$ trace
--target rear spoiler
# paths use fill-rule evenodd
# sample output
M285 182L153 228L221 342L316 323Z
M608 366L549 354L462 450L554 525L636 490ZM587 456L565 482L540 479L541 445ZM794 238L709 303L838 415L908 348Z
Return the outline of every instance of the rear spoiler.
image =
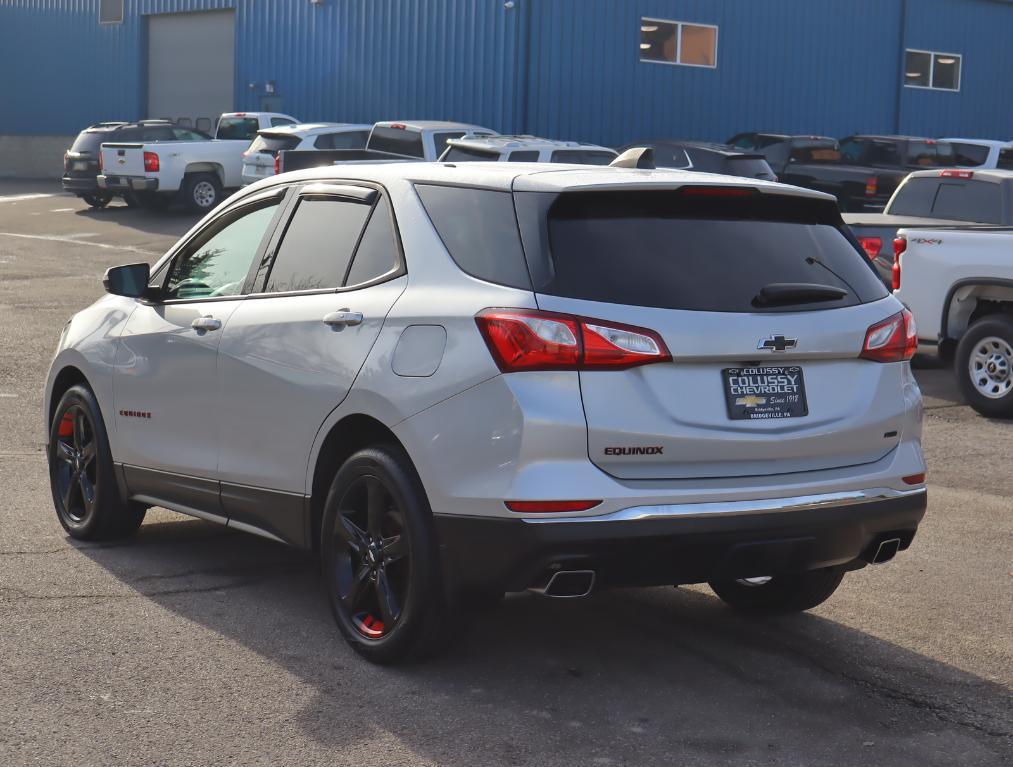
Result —
M141 148L145 145L142 143L138 143L110 142L108 143L102 143L100 148L109 148L116 149L127 148L134 149Z

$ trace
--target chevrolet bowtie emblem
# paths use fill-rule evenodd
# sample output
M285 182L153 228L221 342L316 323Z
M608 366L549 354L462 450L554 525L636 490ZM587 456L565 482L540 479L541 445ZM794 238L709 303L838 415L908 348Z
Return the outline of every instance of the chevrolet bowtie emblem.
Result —
M782 335L772 335L765 338L761 338L758 343L756 348L759 350L767 350L773 352L783 352L787 350L796 348L798 339L788 338Z
M760 405L765 405L767 401L766 397L761 397L753 395L747 395L749 396L740 397L735 400L735 405L738 406L754 407Z

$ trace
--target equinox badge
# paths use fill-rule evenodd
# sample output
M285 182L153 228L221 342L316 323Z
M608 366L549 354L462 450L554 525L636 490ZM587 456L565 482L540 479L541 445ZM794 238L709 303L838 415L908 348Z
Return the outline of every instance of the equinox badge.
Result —
M771 335L766 338L759 339L756 349L761 350L768 350L772 352L783 352L789 349L794 349L797 345L797 339L791 338L787 338L782 335Z

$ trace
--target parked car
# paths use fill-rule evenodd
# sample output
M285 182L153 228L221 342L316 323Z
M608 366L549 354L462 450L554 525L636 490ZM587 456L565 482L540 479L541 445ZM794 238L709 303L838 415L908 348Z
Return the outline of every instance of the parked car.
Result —
M295 150L327 150L364 149L366 145L372 126L365 124L331 123L309 123L288 125L259 131L248 148L243 154L242 180L244 184L250 184L277 173L279 169L278 155L280 151Z
M987 171L956 169L918 171L910 174L895 192L883 213L847 213L842 216L887 285L891 284L894 261L893 243L899 229L914 227L921 229L974 225L1013 226L1013 171Z
M242 186L243 154L257 130L247 136L252 126L264 129L294 122L290 116L270 112L250 113L225 113L218 119L216 137L182 142L111 141L101 143L101 172L97 177L98 188L113 193L132 193L142 205L156 209L165 208L178 198L193 212L208 212L222 201L225 191Z
M103 208L116 196L108 191L99 188L97 180L100 168L99 146L104 142L146 142L206 140L210 137L206 134L162 120L147 120L133 123L121 122L103 122L86 128L76 138L72 146L64 155L64 173L62 179L63 190L79 196L93 208ZM133 197L126 195L128 203L134 204Z
M940 140L952 144L955 154L955 163L957 167L983 170L1001 168L1013 170L1013 142L1008 142L980 139L944 138Z
M634 142L619 148L619 152L638 147L651 147L654 153L654 162L657 167L692 170L700 172L720 174L774 181L779 180L771 167L762 155L755 153L748 153L726 145L712 143L663 139Z
M1013 228L988 232L971 229L928 229L913 227L900 230L894 274L894 295L910 309L917 323L919 351L953 361L956 377L967 402L983 416L1013 418L1013 258Z
M444 162L495 161L524 162L547 162L607 166L618 156L615 150L597 145L568 141L559 141L527 135L501 136L468 136L447 140L447 148L439 160Z
M907 361L915 349L910 315L884 287L847 233L832 197L768 182L672 171L469 163L376 163L307 170L265 179L235 194L153 265L130 264L106 272L107 296L72 317L61 335L45 392L50 478L58 518L72 538L99 539L136 531L149 505L162 506L307 549L319 549L330 607L348 643L373 662L392 662L433 647L460 630L454 607L530 587L550 597L578 597L600 588L707 582L725 602L750 612L806 610L828 599L848 571L887 560L910 545L926 506L920 422L921 397Z
M277 172L288 172L307 168L350 163L404 161L436 161L446 151L447 141L465 136L482 137L499 135L489 129L462 123L431 121L385 121L374 124L364 149L344 149L315 151L295 150L280 150L276 166Z
M948 144L931 139L896 136L854 135L837 142L830 138L815 136L789 136L777 134L746 133L733 136L730 143L762 152L770 161L780 181L832 194L837 198L842 212L881 211L901 181L912 171L932 167L948 167L957 164L953 148Z

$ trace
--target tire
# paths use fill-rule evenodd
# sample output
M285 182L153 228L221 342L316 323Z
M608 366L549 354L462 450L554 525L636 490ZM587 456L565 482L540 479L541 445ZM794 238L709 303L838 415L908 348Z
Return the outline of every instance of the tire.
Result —
M95 209L103 209L110 203L113 198L113 195L101 192L94 192L82 195L82 199L91 207Z
M321 530L321 565L331 609L343 637L359 655L376 664L392 664L431 653L441 648L449 621L449 612L443 587L436 535L432 514L421 483L405 452L395 445L376 445L353 454L338 470L326 499Z
M59 521L71 537L83 540L99 540L123 537L134 533L143 521L147 507L123 499L116 479L107 434L98 405L92 392L84 385L76 385L65 392L55 409L49 436L48 457L52 495Z
M124 202L127 207L132 209L140 207L140 202L135 194L131 193L125 193L122 198Z
M968 404L981 415L997 418L1013 418L1013 318L1006 315L990 315L973 323L959 342L954 361L954 369L961 389Z
M142 192L134 195L137 203L142 209L159 212L168 209L172 203L172 195L153 192Z
M774 576L764 583L751 583L745 580L712 581L709 585L719 598L734 609L756 613L799 612L813 608L827 600L839 586L845 573L844 567L833 567L792 575Z
M216 175L208 173L194 173L185 175L182 190L184 204L191 211L199 213L205 213L209 212L219 205L223 198L221 185Z

